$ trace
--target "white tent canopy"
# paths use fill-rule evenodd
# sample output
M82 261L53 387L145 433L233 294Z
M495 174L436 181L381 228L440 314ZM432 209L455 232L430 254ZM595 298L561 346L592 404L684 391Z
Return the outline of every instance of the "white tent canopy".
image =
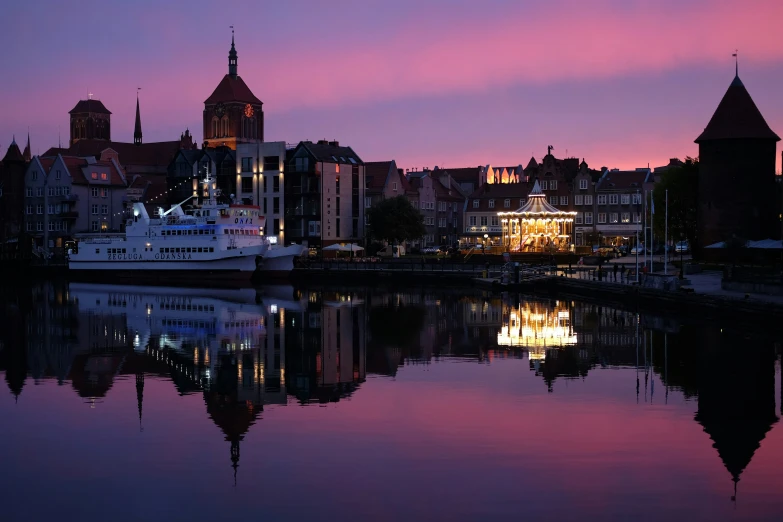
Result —
M342 245L338 244L333 244L321 249L324 251L348 251Z

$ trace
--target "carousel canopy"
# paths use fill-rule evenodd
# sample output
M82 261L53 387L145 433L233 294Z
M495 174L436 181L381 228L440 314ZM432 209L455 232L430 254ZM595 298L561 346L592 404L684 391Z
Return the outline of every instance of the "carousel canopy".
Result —
M512 212L499 212L498 216L520 216L534 218L572 218L577 212L561 211L547 202L546 197L540 187L538 180L536 180L525 204L517 210Z

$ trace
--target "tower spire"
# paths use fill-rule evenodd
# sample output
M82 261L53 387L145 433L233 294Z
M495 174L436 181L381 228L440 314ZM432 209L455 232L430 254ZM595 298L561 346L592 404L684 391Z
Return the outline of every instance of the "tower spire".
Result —
M28 127L27 140L26 146L24 150L23 155L24 160L28 162L31 161L31 155L30 138L29 129Z
M142 133L140 117L139 96L139 92L141 88L139 87L137 90L137 95L136 114L134 136L134 145L142 145Z
M136 375L137 404L138 408L139 420L140 432L143 432L142 421L143 392L144 386L144 376L143 372L136 373Z
M738 78L738 51L739 50L735 49L735 54L734 52L732 56L735 58L735 77Z
M233 25L230 27L232 31L232 39L231 48L229 54L229 75L233 78L237 78L237 52L235 48L234 37L234 29Z

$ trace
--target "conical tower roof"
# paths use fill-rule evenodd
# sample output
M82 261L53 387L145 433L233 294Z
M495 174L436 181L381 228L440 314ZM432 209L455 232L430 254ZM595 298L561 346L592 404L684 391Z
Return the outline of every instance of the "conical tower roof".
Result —
M780 139L770 128L739 77L735 76L733 80L704 131L694 142L699 143L715 140L732 139L765 139L779 141Z
M516 211L510 214L521 214L526 217L557 218L574 218L575 212L562 211L548 203L537 179L531 191L528 195L528 199L526 203ZM506 213L498 213L502 215Z
M14 162L23 162L24 158L19 148L14 139L8 149L6 154L3 159L3 163Z

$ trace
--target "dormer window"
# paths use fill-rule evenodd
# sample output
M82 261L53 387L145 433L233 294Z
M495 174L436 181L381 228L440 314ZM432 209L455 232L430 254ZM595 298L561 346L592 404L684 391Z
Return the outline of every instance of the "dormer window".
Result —
M505 199L504 202L504 208L510 208L510 199Z
M108 174L106 173L101 173L100 176L101 180L105 181L108 180Z
M495 204L494 200L492 199L490 200L489 201L489 205L488 203L489 208L494 208Z
M98 178L98 174L94 172L92 173L91 174L91 179L93 180L97 180Z
M473 208L479 208L479 200L473 200Z
M580 190L586 190L588 187L588 183L587 179L581 179L579 182L579 186Z

